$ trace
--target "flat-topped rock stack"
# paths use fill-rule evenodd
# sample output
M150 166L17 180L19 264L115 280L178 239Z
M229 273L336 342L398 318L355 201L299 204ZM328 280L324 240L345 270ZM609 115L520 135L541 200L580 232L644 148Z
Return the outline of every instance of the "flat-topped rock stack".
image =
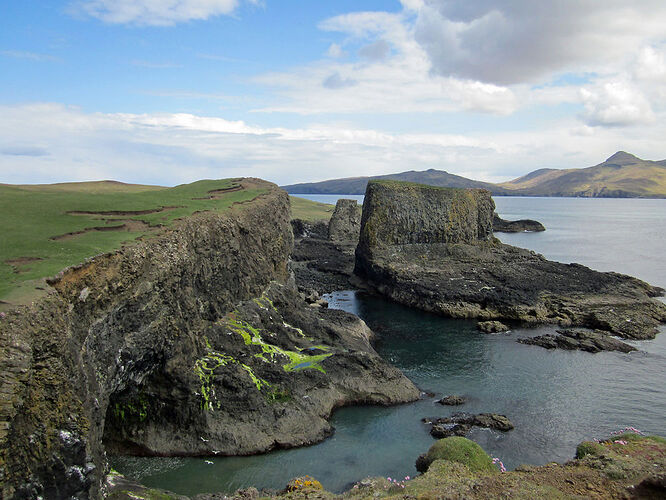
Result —
M615 273L598 272L581 265L552 262L535 252L503 244L491 235L494 205L488 190L444 188L392 181L369 182L364 201L359 244L356 250L355 273L379 293L403 304L453 317L486 320L510 319L530 323L552 323L564 326L581 326L600 330L627 338L640 339L654 338L660 322L666 322L666 306L653 298L664 291L635 278Z

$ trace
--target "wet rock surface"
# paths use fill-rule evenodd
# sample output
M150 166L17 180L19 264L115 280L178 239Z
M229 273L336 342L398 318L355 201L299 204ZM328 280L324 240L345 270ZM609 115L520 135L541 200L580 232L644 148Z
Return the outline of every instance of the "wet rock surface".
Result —
M635 347L612 337L603 331L588 331L576 329L565 329L563 330L557 330L557 334L548 334L534 337L517 339L517 342L529 345L534 345L550 349L580 350L593 353L604 351L618 351L626 353L638 350Z
M508 326L503 323L499 321L486 321L477 323L477 329L483 333L489 334L496 333L506 332L510 330Z
M507 416L491 413L472 414L464 413L455 413L449 417L433 418L423 418L424 423L431 426L430 433L433 437L439 439L452 436L464 436L470 431L472 427L480 427L493 429L505 432L512 430L514 426Z
M454 406L461 405L466 403L466 401L465 397L457 395L449 395L437 401L438 403L443 405Z
M637 279L616 273L597 272L578 264L564 264L550 261L531 251L503 244L492 237L491 224L494 205L489 192L480 190L459 190L392 182L369 182L365 198L360 241L356 251L355 272L375 291L397 302L424 310L458 318L477 318L483 321L498 320L516 320L529 324L552 323L565 327L578 326L606 331L625 338L648 339L656 336L658 324L666 321L666 305L654 299L664 291Z
M525 219L514 221L510 221L500 218L495 212L493 215L493 232L517 233L518 232L538 232L545 231L546 228L539 222L531 219Z

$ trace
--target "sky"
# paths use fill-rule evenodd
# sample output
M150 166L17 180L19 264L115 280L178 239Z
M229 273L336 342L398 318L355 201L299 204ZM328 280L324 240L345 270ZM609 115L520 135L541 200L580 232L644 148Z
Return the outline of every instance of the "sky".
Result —
M597 164L621 149L645 159L666 159L666 3L662 0L352 0L1 0L0 5L0 183L42 183L111 179L125 182L171 186L204 178L259 177L281 184L435 168L474 179L495 182L513 179L539 168L580 168Z

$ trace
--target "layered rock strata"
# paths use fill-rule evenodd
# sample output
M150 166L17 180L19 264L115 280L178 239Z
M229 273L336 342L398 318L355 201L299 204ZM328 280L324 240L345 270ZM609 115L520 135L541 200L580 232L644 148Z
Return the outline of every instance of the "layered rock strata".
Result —
M266 194L227 211L195 214L155 237L67 270L51 281L53 292L41 302L8 313L0 322L0 480L3 498L97 498L104 494L103 479L108 471L105 450L162 455L244 454L315 442L332 431L325 419L335 407L353 403L389 404L417 399L419 391L397 370L382 361L369 345L370 330L357 318L349 314L306 307L290 280L287 265L292 245L288 195L271 184L255 181L266 188Z
M367 189L363 209L360 240L356 252L355 272L377 291L393 300L417 308L459 318L477 318L484 321L506 319L535 324L546 323L599 329L625 338L642 339L653 338L661 321L666 323L666 306L654 298L664 291L635 278L615 273L598 272L581 265L552 262L531 251L503 244L492 236L493 202L488 191L444 188L395 182L370 182Z

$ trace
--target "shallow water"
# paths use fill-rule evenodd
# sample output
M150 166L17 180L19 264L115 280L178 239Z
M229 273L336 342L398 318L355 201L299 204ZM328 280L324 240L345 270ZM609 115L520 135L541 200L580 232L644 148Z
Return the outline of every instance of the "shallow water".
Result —
M469 435L490 454L501 458L509 469L523 463L541 464L552 460L565 461L573 456L576 444L584 439L603 436L629 425L650 433L666 435L666 387L663 382L666 364L666 334L652 341L634 343L641 351L629 354L552 351L516 343L517 337L553 331L550 326L534 330L517 329L505 335L480 335L473 321L451 320L405 308L377 298L351 292L342 292L330 295L331 306L356 313L381 335L376 350L406 373L422 390L436 393L437 398L451 393L468 396L468 403L461 407L442 407L429 396L413 404L389 408L361 407L339 409L331 419L336 431L333 437L315 446L250 457L211 458L208 465L204 459L114 458L114 467L148 485L168 489L181 494L232 490L249 486L283 488L289 478L309 473L321 481L327 489L339 491L367 475L399 477L415 475L414 460L434 442L419 419L428 416L444 416L457 411L502 413L510 417L517 428L509 433L478 429ZM508 219L535 218L548 227L545 233L498 234L504 242L533 249L549 258L566 262L576 261L600 270L615 270L640 277L656 285L666 286L666 264L663 259L666 227L666 200L625 200L546 198L500 198L495 198L499 214Z

